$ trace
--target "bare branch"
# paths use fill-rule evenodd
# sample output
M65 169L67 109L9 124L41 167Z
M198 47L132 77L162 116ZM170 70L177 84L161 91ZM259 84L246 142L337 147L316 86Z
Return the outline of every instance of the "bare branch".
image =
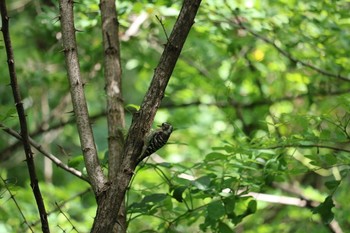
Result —
M68 77L70 84L70 89L72 100L81 146L88 175L95 195L97 195L106 188L106 179L103 174L102 169L99 163L97 152L88 113L87 105L84 93L84 84L81 76L76 41L75 34L76 30L74 26L73 7L73 1L69 0L60 0L59 2L63 44Z
M59 212L64 216L68 223L72 226L72 230L73 230L79 233L79 232L72 222L69 218L62 210L60 206L56 201L55 203L56 207Z
M131 25L130 26L121 37L120 39L124 41L128 41L131 37L136 35L137 34L139 30L141 25L145 22L148 17L148 15L146 12L142 12L140 15L133 17L134 19Z
M260 99L252 102L248 102L244 103L235 101L232 98L228 101L220 101L209 103L204 103L200 101L195 101L187 103L181 103L177 104L169 102L161 105L160 108L165 108L169 109L174 108L180 108L196 106L200 105L215 106L222 108L237 107L241 108L242 109L253 109L260 106L270 105L276 103L284 101L291 101L300 100L304 98L308 98L308 93L304 94L302 94L294 96L287 96L276 99ZM332 92L324 93L323 92L317 93L313 93L313 97L316 98L321 98L329 96L335 96L342 95L346 93L349 93L350 90L346 89L344 90L340 90Z
M272 146L268 146L261 148L255 148L258 149L275 149L292 148L319 148L328 149L336 151L347 152L345 153L350 153L350 149L342 148L330 145L320 144L309 144L305 145L294 143L296 144L285 144ZM346 144L350 142L345 142Z
M38 179L36 173L34 160L33 155L30 144L27 124L26 117L21 97L17 80L17 75L16 73L14 56L11 42L9 30L9 19L6 7L5 0L0 0L0 9L1 13L2 25L1 32L2 30L5 45L6 49L8 66L11 84L14 100L18 115L19 119L20 126L23 145L26 157L26 161L29 173L31 183L30 184L34 194L37 205L42 226L42 230L44 233L48 233L50 232L47 218L47 214L39 186Z
M16 199L15 198L15 197L11 191L9 186L8 185L7 181L0 176L0 177L4 184L5 189L7 190L10 195L10 197L13 201L14 202L17 209L22 217L25 224L29 229L30 231L34 233L34 231L31 227L31 226L27 220L25 216Z
M317 201L312 200L305 195L297 182L296 182L292 184L286 184L274 183L271 185L275 188L281 189L282 191L296 195L299 197L300 201L303 201L304 203L305 204L300 207L305 207L311 209L317 207L320 203ZM334 219L331 222L325 226L331 231L329 232L339 233L343 233L343 231L338 222ZM259 198L256 199L259 200ZM283 204L285 203L280 203Z
M110 183L115 183L121 164L123 156L124 142L125 115L124 108L124 103L122 93L122 72L120 54L119 29L119 25L116 7L115 0L102 0L100 4L102 23L102 30L104 50L104 75L106 84L105 88L107 99L107 112L108 134L108 176ZM125 206L114 213L118 216L116 222L110 223L115 225L115 228L121 228L116 232L125 232L126 226L126 217ZM96 221L94 223L95 226Z
M107 208L111 210L108 206L114 206L118 212L123 203L126 190L136 165L136 161L141 152L143 146L146 133L150 130L154 117L164 95L165 89L169 80L188 34L192 25L193 25L195 16L199 7L201 0L184 0L182 8L170 36L155 72L150 86L139 111L134 114L132 123L126 140L121 167L118 173L116 182L112 182L109 189L98 198L99 203L96 216L93 227L91 232L111 232L113 227L111 223L115 223L117 219L115 211L110 211L106 213Z
M100 3L102 22L102 29L105 59L104 64L104 73L106 85L107 105L108 138L109 158L109 179L115 179L121 163L124 140L123 129L125 126L125 119L124 106L122 97L121 82L122 82L121 77L122 74L120 58L120 45L118 35L118 30L119 24L117 16L116 6L114 0L105 0Z
M164 33L166 37L167 41L169 41L169 38L167 33L163 22L162 19L161 19L156 15L157 20L158 20L162 27Z
M53 124L48 127L41 127L43 124L43 122L39 124L39 126L36 130L31 133L30 132L30 137L33 138L43 133L48 132L59 129L67 125L75 123L75 119L74 118L70 118L70 119L61 120L58 122ZM0 151L0 161L3 161L7 159L20 144L21 142L19 141L7 147ZM89 118L91 122L102 117L106 115L104 111L103 111L94 115Z
M81 172L73 168L68 166L52 154L44 150L42 146L34 141L33 139L29 137L29 143L46 157L48 158L59 167L65 170L83 180L87 182L89 182L87 178L83 176ZM19 134L14 130L5 126L1 123L0 124L0 128L4 131L18 139L22 141L22 136Z
M48 212L48 215L50 215L60 210L58 209L61 207L62 207L73 200L78 197L81 197L89 192L93 191L90 189L92 188L88 188L63 201L58 203L55 202L56 206L57 207L53 209ZM37 225L39 222L37 221L35 222L33 222L32 225L33 226Z
M276 99L260 99L256 101L252 102L244 103L237 102L233 100L227 101L219 101L210 103L206 103L199 101L200 100L187 103L178 103L178 104L170 102L164 103L161 104L160 109L170 109L183 108L202 105L211 106L216 106L220 108L228 108L233 107L237 108L238 107L243 110L252 109L261 106L277 103L282 101L291 100L300 100L304 98L308 98L309 94L306 93L294 96L287 96ZM48 132L55 130L75 122L74 118L72 118L67 120L56 123L46 128L39 127L32 133L30 135L32 138L41 134L41 133ZM339 90L330 92L326 92L322 91L318 93L313 93L313 98L323 98L325 97L342 95L350 92L350 90L346 89L344 90ZM0 161L6 160L19 145L20 147L20 142L16 142L0 151ZM91 122L102 117L107 114L103 111L95 114L89 118Z
M126 161L130 160L134 160L134 164L137 157L141 152L143 144L143 140L146 134L150 129L156 112L160 105L161 101L164 97L165 89L167 85L188 34L194 22L194 18L200 5L201 0L191 1L185 0L182 9L166 44L158 65L155 70L153 78L149 88L144 98L139 111L134 114L132 123L126 141L125 156L130 158L126 159Z
M275 203L279 204L296 206L306 208L312 209L321 203L315 201L309 200L311 199L293 197L278 195L268 194L262 193L250 192L247 194L243 196L251 196L255 198L256 200L271 203ZM326 225L326 226L331 232L338 233L343 233L343 232L337 221L333 219L331 223Z

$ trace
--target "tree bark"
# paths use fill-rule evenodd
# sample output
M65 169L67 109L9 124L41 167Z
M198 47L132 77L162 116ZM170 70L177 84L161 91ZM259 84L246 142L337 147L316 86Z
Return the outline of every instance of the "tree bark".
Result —
M38 180L36 172L34 158L29 139L29 135L26 116L18 84L17 75L15 67L15 61L12 46L9 29L9 19L5 2L5 0L0 0L0 8L2 25L1 29L3 36L6 50L8 67L9 71L10 81L11 86L15 104L18 115L20 127L20 133L21 137L26 158L25 161L26 161L29 174L30 181L30 185L32 189L36 202L41 222L42 232L44 233L48 233L50 232L45 205L40 189Z
M112 232L114 223L117 221L117 214L124 200L126 190L128 186L134 170L136 166L136 161L142 150L146 134L150 129L156 112L159 107L169 80L181 51L192 25L193 25L195 16L198 10L201 0L185 0L177 20L166 44L158 65L156 69L150 86L144 98L143 102L139 111L134 114L132 123L127 136L123 153L123 158L120 169L115 180L110 183L110 187L98 197L98 207L92 230L93 233L107 233Z
M116 7L115 0L100 0L100 6L102 22L102 30L104 54L104 75L106 84L105 88L107 99L107 112L108 134L108 178L111 183L116 182L117 175L121 165L124 142L124 137L123 133L125 126L125 119L124 106L122 92L122 73L120 57L119 26ZM115 222L114 232L122 233L126 232L126 218L125 205L122 205L118 214L118 223Z
M65 60L67 69L70 86L70 90L79 136L85 164L90 182L93 190L97 197L104 190L108 188L106 179L103 174L102 169L99 163L97 152L92 130L90 123L87 105L84 93L84 84L81 75L76 42L73 12L73 0L59 0L60 13L60 17L62 32L62 38L65 56Z

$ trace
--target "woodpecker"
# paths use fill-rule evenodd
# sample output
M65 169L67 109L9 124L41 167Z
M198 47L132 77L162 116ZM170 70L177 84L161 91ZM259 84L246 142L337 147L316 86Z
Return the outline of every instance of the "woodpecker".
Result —
M145 145L145 149L143 150L143 154L139 157L138 162L138 163L142 161L145 158L149 156L164 146L167 142L173 130L173 126L171 124L164 122L159 129L152 133L150 135Z

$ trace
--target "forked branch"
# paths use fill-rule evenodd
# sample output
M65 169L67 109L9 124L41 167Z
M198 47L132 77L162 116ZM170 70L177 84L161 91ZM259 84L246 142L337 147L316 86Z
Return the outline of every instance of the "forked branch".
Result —
M98 198L98 204L97 214L94 220L94 224L91 233L103 232L112 232L113 225L117 220L117 213L123 202L125 194L137 162L137 158L141 153L145 137L150 129L157 110L164 96L165 90L186 39L193 24L197 12L202 0L184 0L182 8L172 31L166 44L158 65L155 70L151 84L143 100L140 110L134 114L132 122L125 143L123 154L123 159L115 181L110 184L110 188Z

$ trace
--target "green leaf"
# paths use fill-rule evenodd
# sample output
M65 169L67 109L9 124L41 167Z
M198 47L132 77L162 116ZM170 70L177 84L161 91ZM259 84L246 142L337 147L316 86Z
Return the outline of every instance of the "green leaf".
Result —
M183 201L183 197L182 196L183 192L187 189L187 186L179 186L175 188L173 192L173 196L178 202L182 202Z
M326 154L322 156L321 159L328 165L326 166L331 166L336 164L337 163L337 159L336 156L335 156L332 154Z
M313 214L320 214L322 221L324 224L328 224L332 221L334 217L334 212L333 214L332 209L334 206L332 196L328 196L323 203L316 207L312 210Z
M0 120L3 121L17 114L17 111L15 107L1 106L0 105L0 109L2 109L2 111L0 113ZM7 110L5 113L6 108Z
M205 190L209 189L210 181L211 183L211 176L207 175L208 176L203 176L199 178L194 181L193 180L193 185L196 187L201 190Z
M141 106L133 104L129 104L125 106L125 109L130 112L133 113L139 111L140 107Z
M75 168L77 168L82 164L84 163L84 159L82 155L78 156L76 156L69 160L68 162L68 166Z
M249 202L248 207L246 213L246 215L252 214L256 212L257 208L257 204L256 200L253 199Z
M157 165L162 167L169 168L173 167L173 164L171 163L165 162L161 162L163 163L158 163Z
M341 170L340 173L342 178L344 178L348 175L349 171L348 169L343 169L345 170Z
M217 228L219 228L219 232L222 233L231 233L233 232L231 228L226 224L224 222L220 221L219 223L219 227Z
M236 201L236 197L233 195L232 195L228 197L224 199L223 198L223 202L225 207L226 213L233 213L235 208Z
M212 201L207 207L207 211L208 217L215 220L219 219L223 216L225 215L225 209L222 202L220 201Z
M211 161L220 160L224 158L225 158L226 155L223 154L218 152L213 152L208 154L207 154L205 158L205 161Z
M109 152L107 149L103 155L103 157L101 161L101 164L103 167L108 166Z
M167 194L159 193L155 193L144 197L142 201L144 203L155 203L160 202L167 198L168 195Z
M325 186L331 191L333 191L331 192L335 191L335 189L337 189L341 182L342 181L332 180L334 181L329 181L325 182Z

